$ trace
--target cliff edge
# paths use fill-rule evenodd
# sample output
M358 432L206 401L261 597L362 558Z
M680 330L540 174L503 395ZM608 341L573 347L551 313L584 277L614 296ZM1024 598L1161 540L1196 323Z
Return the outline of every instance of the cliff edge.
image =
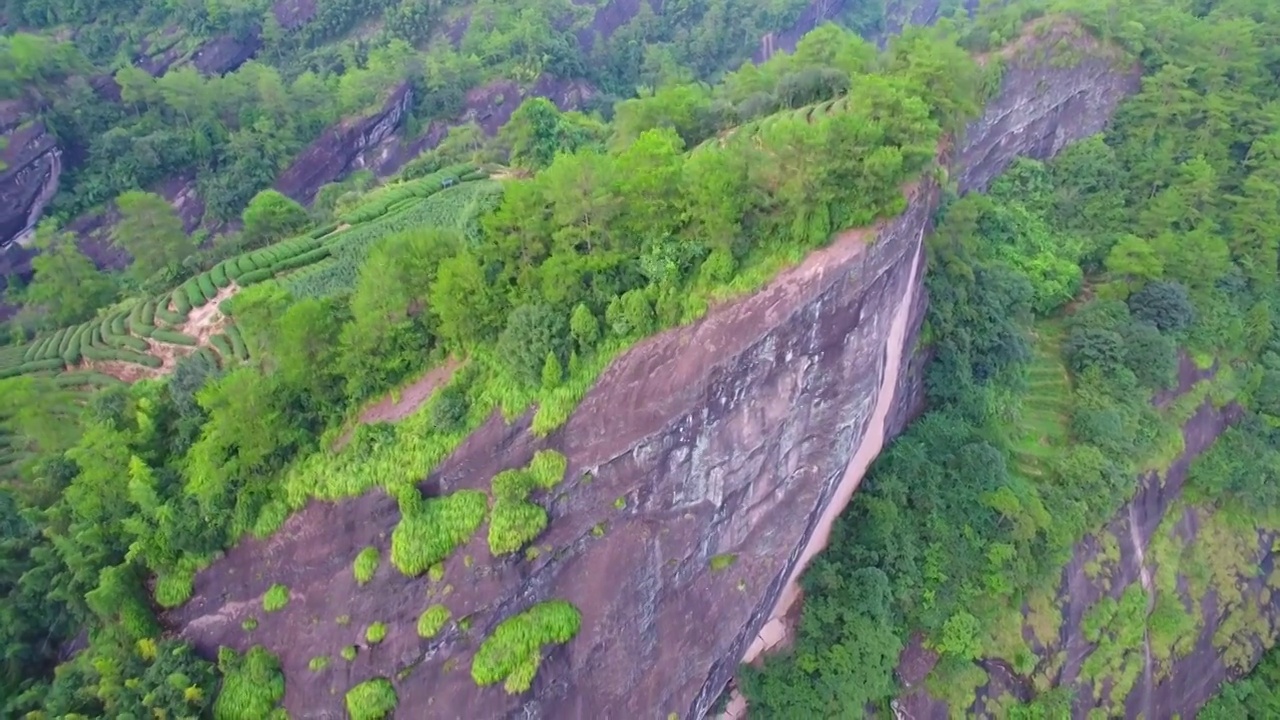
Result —
M561 430L541 441L527 431L527 419L508 426L496 417L465 442L422 486L428 494L487 487L493 473L527 463L538 448L553 447L569 458L568 477L547 504L552 521L526 558L493 561L479 536L452 556L441 579L406 578L385 566L363 587L352 576L352 559L367 545L386 551L399 510L381 491L336 504L311 503L268 541L246 540L197 576L192 600L166 617L204 653L261 644L279 654L287 679L286 708L298 718L341 717L345 689L372 676L394 678L400 706L423 718L525 717L576 718L704 717L775 610L826 518L836 515L862 474L846 474L855 456L869 461L921 408L920 362L912 360L924 313L922 241L941 196L936 183L927 179L910 189L907 211L873 229L848 231L753 295L715 308L696 324L666 332L637 345L611 366ZM1120 100L1137 87L1137 76L1102 60L1086 60L1067 68L1010 62L999 95L954 149L954 176L962 193L982 188L1020 154L1044 157L1101 129ZM479 642L501 619L551 597L567 599L583 613L580 635L546 657L531 692L519 697L476 687L466 669ZM375 621L388 625L386 640L318 673L308 671L309 660L362 642L364 628ZM414 632L418 614L437 601L467 621L427 641ZM260 598L274 582L288 585L293 600L249 633L240 624L260 611Z

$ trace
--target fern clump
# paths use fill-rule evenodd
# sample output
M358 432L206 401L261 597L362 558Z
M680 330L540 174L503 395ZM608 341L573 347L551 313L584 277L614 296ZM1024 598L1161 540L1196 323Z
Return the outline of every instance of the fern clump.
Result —
M461 490L440 498L424 498L415 489L398 495L402 517L392 534L391 561L403 574L411 577L421 575L432 566L445 560L458 547L465 543L479 527L486 515L487 499L483 492L474 490Z
M476 654L472 664L472 678L481 687L504 681L504 689L510 694L516 694L529 690L542 658L542 646L550 644L563 644L572 639L579 631L581 620L580 612L568 601L554 600L538 604L501 622L490 636L485 639Z
M353 566L353 572L358 584L363 585L369 582L373 577L379 564L379 551L374 547L366 547L357 556Z
M417 626L418 635L425 640L436 636L451 618L451 612L444 605L436 604L424 611L419 618Z
M373 678L351 688L345 695L345 703L347 711L352 720L381 720L389 716L395 709L399 700L392 684L386 678Z

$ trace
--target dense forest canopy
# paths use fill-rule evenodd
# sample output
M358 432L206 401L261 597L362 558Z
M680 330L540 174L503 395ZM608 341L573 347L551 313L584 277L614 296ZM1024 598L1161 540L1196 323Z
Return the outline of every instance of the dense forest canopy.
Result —
M475 3L462 36L444 41L462 6L406 2L324 3L303 20L263 3L65 3L7 0L2 17L25 31L0 41L0 96L34 103L77 162L54 211L63 219L112 199L123 215L116 239L136 260L127 276L101 276L54 222L39 228L40 255L17 337L102 318L105 329L145 311L184 319L192 298L218 296L240 251L294 243L307 251L240 274L236 293L218 309L234 322L219 353L189 352L149 379L94 389L80 376L34 372L0 379L0 585L8 600L0 610L0 712L21 717L136 716L269 717L285 686L270 649L220 653L216 665L165 633L157 612L187 602L196 572L247 534L267 537L310 498L334 500L381 487L401 506L390 561L404 574L423 574L477 527L476 496L423 497L414 484L491 414L537 408L532 428L543 435L562 423L610 359L643 336L700 317L712 301L751 290L840 230L901 212L903 184L934 168L939 143L973 117L1000 78L1000 62L973 59L1017 39L1045 11L1063 12L1142 63L1147 79L1105 136L1076 146L1051 163L1019 162L984 196L949 198L930 246L930 412L880 459L825 553L806 575L806 609L794 650L742 675L752 714L790 718L840 715L894 696L897 653L917 630L943 658L930 681L959 703L973 686L973 658L996 650L990 637L1030 593L1052 581L1074 545L1132 495L1135 474L1176 454L1180 407L1162 415L1147 398L1171 384L1179 347L1231 367L1230 393L1254 418L1229 440L1249 449L1272 445L1280 351L1273 340L1280 192L1276 104L1280 11L1263 0L1019 3L931 29L911 28L881 51L849 29L826 24L765 64L744 64L764 32L790 25L805 3L716 0L643 10L616 31L589 44L589 6L548 2ZM299 148L337 118L374 107L404 80L416 87L415 123L454 114L466 89L498 76L528 82L544 73L588 79L603 91L602 112L562 112L546 99L527 99L494 140L465 125L383 188L361 175L323 190L309 209L265 189ZM1270 503L1275 454L1239 452L1208 459L1191 486L1249 522L1241 502ZM227 35L264 41L255 61L211 78L183 65L154 78L135 63L142 48ZM167 204L142 189L191 167L213 214L243 219L244 232L198 251ZM361 405L450 357L469 361L423 409L401 424L352 425ZM509 551L536 537L548 520L527 498L539 472L495 477L491 542ZM576 610L559 605L526 634L559 643L577 631ZM346 696L351 711L395 705L390 682L371 678ZM853 30L873 33L885 20L881 5L849 2ZM1045 688L1020 717L1052 716L1064 696ZM500 182L470 177L479 162L504 161L514 176ZM104 97L86 78L106 68L120 87L120 102ZM538 666L522 661L505 679L526 688ZM1047 451L1018 433L1027 424L1058 442ZM493 636L537 660L539 643ZM102 331L126 352L144 339ZM1029 675L1039 664L1029 651L1011 658ZM63 652L84 631L88 645L68 660ZM49 39L76 25L72 43ZM282 586L263 605L289 601Z

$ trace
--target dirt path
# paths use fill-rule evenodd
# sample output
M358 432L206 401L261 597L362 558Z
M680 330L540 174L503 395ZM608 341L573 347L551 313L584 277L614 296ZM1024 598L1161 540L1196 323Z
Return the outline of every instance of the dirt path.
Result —
M909 299L914 293L923 250L923 233L922 229L910 272L910 279L893 318L886 343L880 391L866 434L847 466L838 488L825 510L801 555L770 617L749 648L742 662L749 663L761 655L788 641L792 630L787 615L801 595L799 580L811 560L827 546L833 524L848 505L872 461L878 456L884 445L887 420L895 399L911 306ZM746 716L746 699L736 689L724 716L725 720L736 720Z
M219 333L226 324L227 318L220 310L220 303L236 295L242 289L232 281L227 287L221 288L213 298L200 307L192 309L186 321L177 329L181 332L196 338L201 346L208 344L210 337Z
M391 393L375 404L362 411L359 416L358 424L370 424L380 422L397 422L411 415L428 401L436 389L447 383L464 363L450 356L443 364L430 369L420 377L409 385ZM341 450L350 440L355 428L350 428L342 433L334 445L334 449Z

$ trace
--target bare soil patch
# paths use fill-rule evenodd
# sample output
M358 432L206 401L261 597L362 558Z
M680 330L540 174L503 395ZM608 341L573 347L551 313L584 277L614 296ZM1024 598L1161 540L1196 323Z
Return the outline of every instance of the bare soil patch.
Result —
M219 290L215 297L200 307L193 309L188 316L187 321L179 328L180 332L196 338L201 346L208 345L210 338L214 335L218 334L227 323L227 317L220 311L220 304L238 293L242 289L233 282L226 287Z
M86 360L79 366L80 370L99 372L110 376L127 383L131 383L144 379L150 379L160 376L164 371L135 364L116 361L102 361Z
M436 389L447 383L463 362L451 357L442 364L432 368L407 386L388 393L384 398L360 413L358 424L371 424L381 422L397 422L411 415L428 401ZM349 428L341 434L334 444L335 450L341 450L350 440L355 428Z

